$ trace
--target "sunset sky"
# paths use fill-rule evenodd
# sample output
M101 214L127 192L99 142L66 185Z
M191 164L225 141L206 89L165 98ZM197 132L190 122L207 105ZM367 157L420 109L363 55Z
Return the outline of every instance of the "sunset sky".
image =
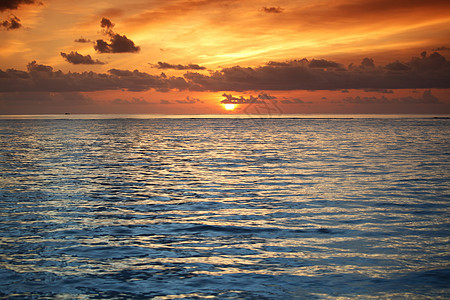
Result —
M268 1L200 0L196 1L168 0L93 1L89 0L0 0L0 114L93 113L202 114L376 113L405 113L450 114L450 0L328 0Z

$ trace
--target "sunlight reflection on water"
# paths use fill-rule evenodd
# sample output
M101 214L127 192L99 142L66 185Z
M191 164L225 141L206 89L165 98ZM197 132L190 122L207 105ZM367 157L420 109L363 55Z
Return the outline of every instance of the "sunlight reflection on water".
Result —
M448 295L449 261L449 147L450 121L445 119L85 119L48 120L0 120L0 163L2 174L0 197L0 278L1 296L10 297L123 298L191 299L212 297L255 299L304 298L401 298L444 297Z

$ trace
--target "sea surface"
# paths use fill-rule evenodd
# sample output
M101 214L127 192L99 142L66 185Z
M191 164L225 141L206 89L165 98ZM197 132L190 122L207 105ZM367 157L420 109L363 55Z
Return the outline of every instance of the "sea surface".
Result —
M450 119L421 117L276 118L154 117L72 116L3 116L0 121L0 299L450 299Z

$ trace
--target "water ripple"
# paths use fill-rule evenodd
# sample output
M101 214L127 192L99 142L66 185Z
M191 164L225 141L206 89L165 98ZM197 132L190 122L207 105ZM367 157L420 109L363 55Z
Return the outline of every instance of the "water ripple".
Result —
M10 299L144 299L198 299L209 298L232 299L333 299L337 298L392 299L446 298L450 292L449 238L450 124L448 119L124 119L98 120L4 120L0 121L0 278L1 296Z

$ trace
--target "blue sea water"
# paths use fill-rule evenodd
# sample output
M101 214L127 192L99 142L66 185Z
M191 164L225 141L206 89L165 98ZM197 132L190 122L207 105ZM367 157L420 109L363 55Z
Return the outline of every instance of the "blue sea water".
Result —
M15 299L392 299L450 299L450 118L264 118L80 118L63 116L59 118L0 118L0 298Z

